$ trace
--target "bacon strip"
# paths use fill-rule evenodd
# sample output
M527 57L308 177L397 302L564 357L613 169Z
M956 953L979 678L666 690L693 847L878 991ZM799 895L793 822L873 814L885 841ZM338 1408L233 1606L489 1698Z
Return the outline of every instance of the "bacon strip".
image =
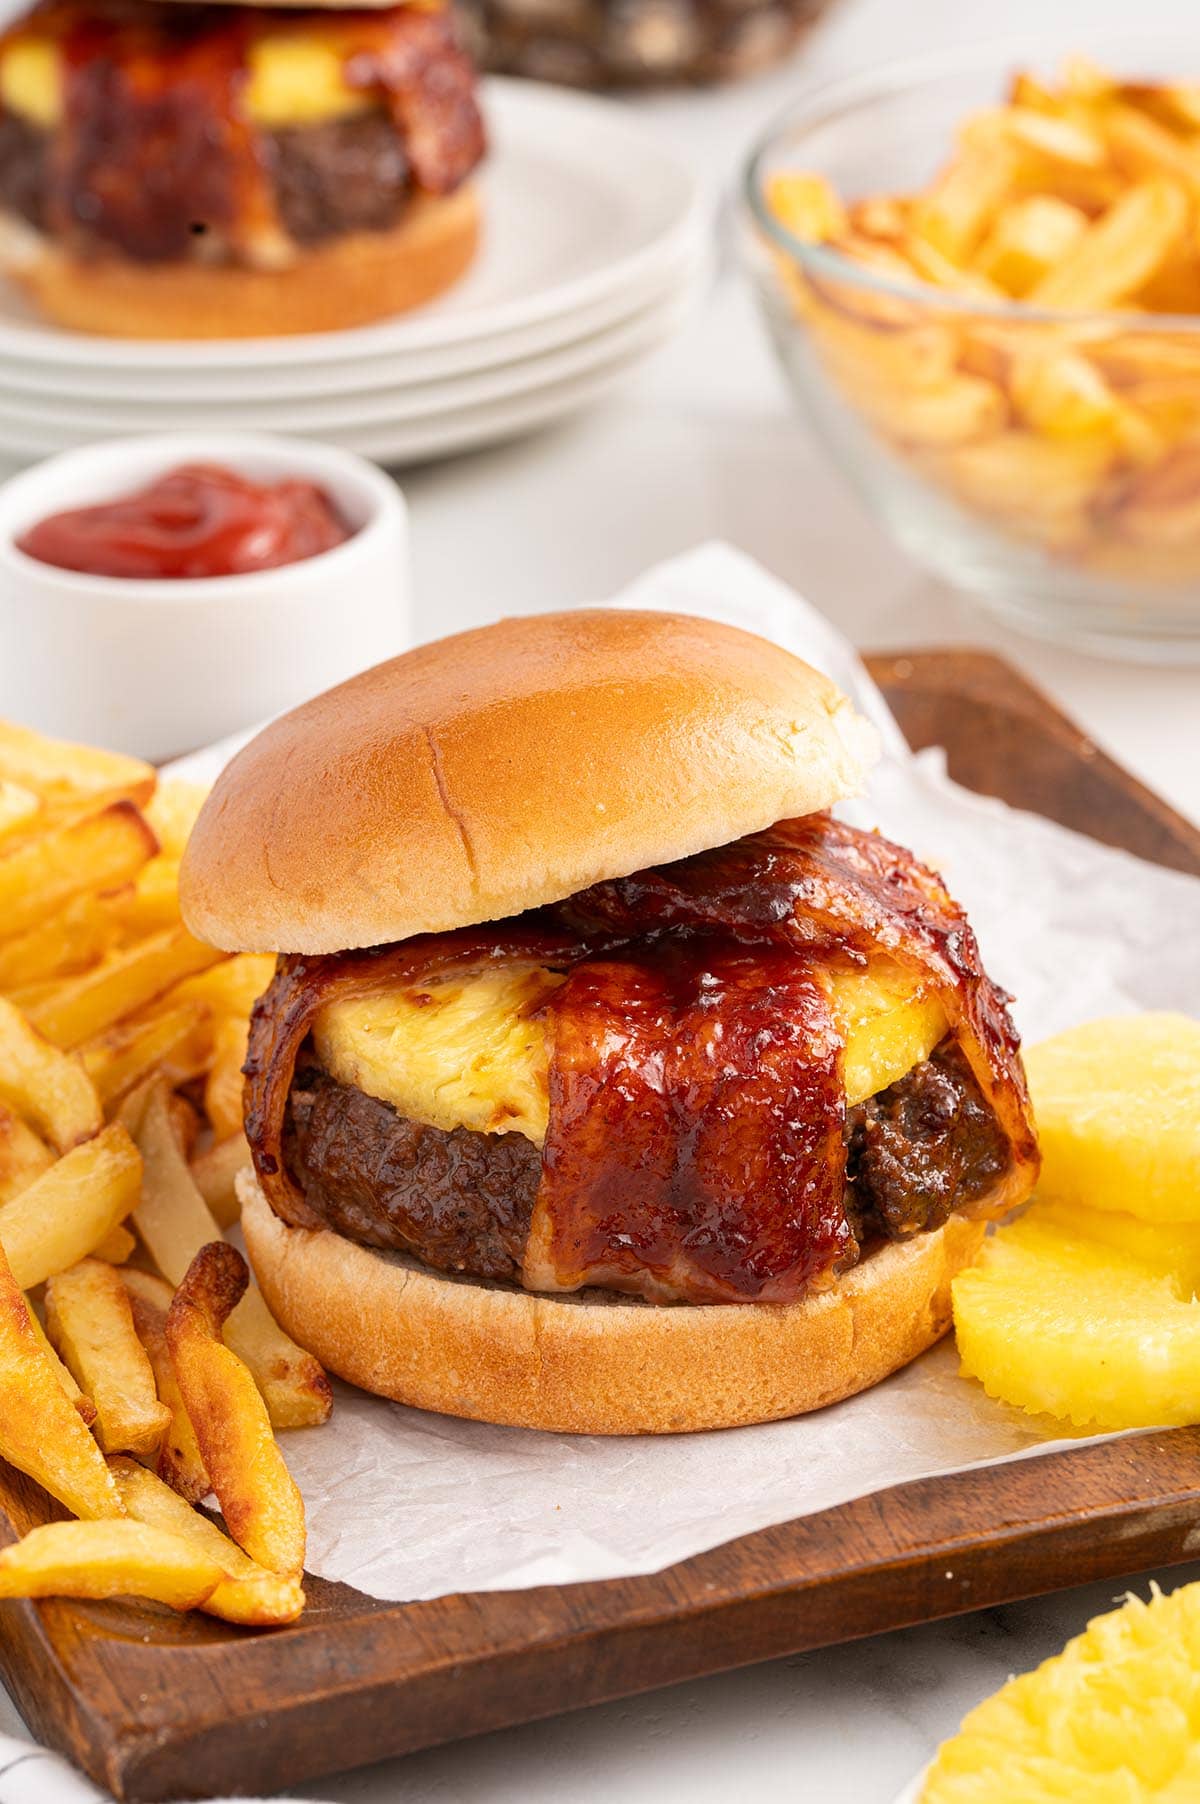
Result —
M316 1221L282 1164L282 1132L297 1055L318 1011L329 1003L504 958L542 963L569 972L551 1000L550 1121L524 1271L529 1288L566 1291L588 1283L692 1302L792 1301L832 1275L857 1249L845 1218L842 1053L823 975L835 963L863 965L882 951L937 988L959 1043L1013 1147L1008 1198L1027 1189L1038 1158L1016 1037L1003 996L983 973L972 929L935 876L890 842L819 815L791 822L676 864L603 883L536 915L497 925L324 959L287 958L254 1014L247 1067L247 1132L264 1189L276 1213L298 1225Z

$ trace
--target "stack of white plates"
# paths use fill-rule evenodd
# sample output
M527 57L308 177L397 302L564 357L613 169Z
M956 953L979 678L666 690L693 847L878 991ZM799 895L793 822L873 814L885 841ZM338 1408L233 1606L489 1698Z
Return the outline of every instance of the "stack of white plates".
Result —
M121 433L230 427L311 435L387 462L409 462L492 443L564 417L597 397L672 332L705 278L708 232L704 212L691 174L615 105L530 83L493 78L484 87L493 150L482 179L486 236L477 264L455 291L422 311L348 331L272 339L176 342L116 340L63 331L38 320L12 295L0 295L0 457L21 461Z

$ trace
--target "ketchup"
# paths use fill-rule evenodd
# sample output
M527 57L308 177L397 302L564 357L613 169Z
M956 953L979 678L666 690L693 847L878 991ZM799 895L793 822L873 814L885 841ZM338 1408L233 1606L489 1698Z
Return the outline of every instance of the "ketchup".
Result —
M141 579L176 578L191 579L238 575L298 562L335 547L351 536L329 496L313 483L293 478L263 485L218 465L189 464L180 466L124 498L54 514L28 529L17 541L18 550L43 563L96 576Z

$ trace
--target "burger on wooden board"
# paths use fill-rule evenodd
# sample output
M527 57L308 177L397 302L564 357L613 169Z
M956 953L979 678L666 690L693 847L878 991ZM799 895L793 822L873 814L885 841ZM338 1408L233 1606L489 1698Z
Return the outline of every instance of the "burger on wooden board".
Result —
M456 281L474 257L480 230L478 199L470 179L486 148L473 71L444 0L385 6L278 8L156 0L44 0L0 34L0 264L48 318L67 327L125 337L176 338L246 336L342 329L426 302Z
M936 875L887 839L843 824L828 810L860 789L875 737L836 687L787 652L748 633L689 616L601 610L511 620L422 647L347 682L269 726L226 768L201 813L184 860L180 892L188 926L220 948L280 951L276 977L254 1012L247 1066L246 1123L256 1171L244 1198L245 1239L265 1294L281 1322L334 1371L371 1391L437 1412L555 1430L616 1433L702 1429L788 1416L849 1396L913 1359L947 1329L950 1280L977 1252L987 1221L1025 1200L1038 1154L1015 1031L965 918Z

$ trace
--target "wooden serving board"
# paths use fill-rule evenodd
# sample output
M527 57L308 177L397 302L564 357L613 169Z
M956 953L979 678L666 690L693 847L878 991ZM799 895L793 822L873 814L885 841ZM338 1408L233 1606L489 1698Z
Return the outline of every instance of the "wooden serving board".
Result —
M652 1577L453 1597L405 1606L375 1602L342 1585L309 1580L310 1607L296 1627L254 1634L141 1605L58 1601L0 1607L0 1670L35 1733L127 1800L266 1791L395 1754L780 1655L1173 1562L1195 1555L1200 1431L1177 1429L905 1486L737 1540ZM949 650L874 657L870 664L912 745L944 744L959 781L1181 870L1200 874L1200 833L1111 762L1011 668L986 654ZM44 1517L46 1502L36 1487L0 1464L0 1510L13 1533Z

